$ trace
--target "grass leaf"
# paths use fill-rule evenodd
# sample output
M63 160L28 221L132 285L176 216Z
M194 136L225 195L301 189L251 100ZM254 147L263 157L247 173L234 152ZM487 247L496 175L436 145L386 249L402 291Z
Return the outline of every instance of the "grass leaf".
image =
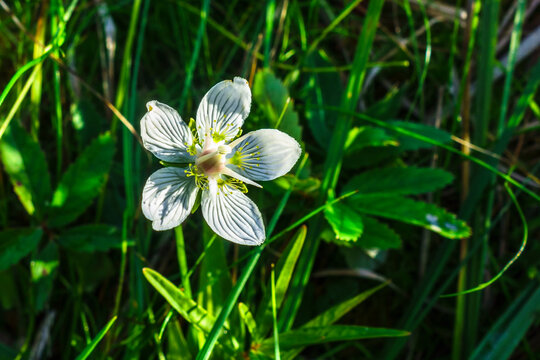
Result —
M87 358L91 354L98 344L100 342L110 329L118 317L114 316L102 329L86 347L80 355L76 357L76 360L83 360Z
M348 325L332 325L334 326L310 327L305 327L293 330L280 334L280 348L284 350L337 341L345 341L358 340L372 338L409 336L409 332L401 330ZM263 341L260 346L259 351L264 352L273 352L274 345L273 338L268 338Z

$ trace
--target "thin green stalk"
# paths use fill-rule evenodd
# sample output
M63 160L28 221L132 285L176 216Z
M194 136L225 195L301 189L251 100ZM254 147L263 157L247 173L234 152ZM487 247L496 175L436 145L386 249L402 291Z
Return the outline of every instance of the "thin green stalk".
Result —
M274 266L272 266L271 277L271 285L272 307L273 326L274 346L275 360L281 360L280 354L279 339L279 331L277 321L277 310L276 301L275 278L275 271Z
M182 112L186 100L188 95L188 91L191 89L191 85L201 46L206 29L207 20L210 4L210 0L203 0L202 8L200 12L200 22L195 41L194 47L192 53L191 59L186 73L186 78L183 89L180 99L178 108L180 113Z
M264 67L267 68L270 66L270 56L272 39L273 27L273 23L275 12L276 5L274 0L267 0L266 5L266 22L264 44Z

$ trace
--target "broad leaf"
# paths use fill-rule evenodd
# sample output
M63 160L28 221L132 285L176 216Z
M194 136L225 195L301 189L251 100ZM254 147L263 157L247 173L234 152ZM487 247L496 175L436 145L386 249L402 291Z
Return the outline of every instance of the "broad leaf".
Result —
M366 171L352 178L345 186L342 192L345 193L356 190L360 194L398 194L402 195L428 193L444 187L450 183L453 179L453 175L441 169L433 168L399 167L391 167Z
M470 236L471 230L464 221L459 219L453 214L449 213L445 210L433 204L409 199L401 196L385 195L354 195L345 203L349 203L353 209L359 212L383 217L415 225L421 226L440 234L445 237L453 239L462 238Z
M286 332L279 335L279 343L282 350L292 349L296 347L301 347L338 341L348 341L372 338L391 337L408 336L410 332L400 330L347 325L332 325L334 326L310 327L305 327ZM274 343L274 338L267 338L261 344L259 350L263 352L273 351Z
M42 235L42 230L38 228L36 229L11 229L0 232L0 271L4 270L17 263L24 257L33 251L38 245Z
M275 127L278 123L280 117L285 108L285 112L279 124L278 129L285 132L300 142L302 138L302 128L299 124L298 114L294 111L292 99L287 103L289 96L289 92L283 83L268 69L264 69L257 72L254 82L253 89L253 96L269 120L269 127Z
M59 258L58 247L55 242L50 242L32 259L30 265L32 281L34 283L35 291L34 289L35 297L35 306L37 310L43 310L48 300L52 290L54 280L57 274L57 269L59 265Z
M339 202L327 207L324 212L326 218L330 224L338 240L351 241L355 241L362 235L364 227L361 215L352 209L344 202Z
M387 225L371 217L363 215L362 217L364 225L364 230L361 238L353 244L362 248L392 249L397 249L401 247L402 243L400 236Z
M85 211L91 204L93 200L99 193L104 183L112 163L114 152L114 141L108 133L100 136L92 142L66 171L54 193L51 206L51 212L49 220L49 226L56 227L65 225L73 221Z
M77 251L91 252L100 251L107 251L113 248L121 248L122 244L122 240L121 235L117 228L109 225L101 224L94 225L84 225L71 228L61 232L57 242L62 246Z
M41 219L50 200L51 196L51 189L50 178L44 154L41 150L37 142L16 122L12 122L0 142L0 150L2 162L17 195L28 214L36 216Z

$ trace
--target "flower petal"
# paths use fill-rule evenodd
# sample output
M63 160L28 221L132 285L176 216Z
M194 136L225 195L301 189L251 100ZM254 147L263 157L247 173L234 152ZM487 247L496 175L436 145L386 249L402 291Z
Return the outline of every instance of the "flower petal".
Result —
M240 191L227 185L223 185L213 194L208 190L203 190L201 201L201 206L204 218L212 230L224 239L243 245L259 245L263 243L265 239L265 230L261 214L256 204Z
M178 112L167 105L154 100L146 104L148 111L141 120L141 135L145 148L151 152L159 159L167 162L182 163L193 162L195 157L189 154L187 150L193 143L193 138L190 130L186 123L182 120Z
M246 80L236 76L233 81L227 80L220 82L211 88L201 101L196 116L196 120L198 135L200 140L212 139L216 143L225 140L229 140L236 136L246 117L249 115L251 103L251 92L248 84Z
M149 177L144 187L142 199L142 210L145 217L152 221L152 226L154 230L165 230L173 228L181 224L190 213L196 199L198 189L193 179L185 176L184 169L175 167L168 167L157 170Z
M274 179L283 175L290 171L298 159L301 153L301 148L297 141L285 133L274 129L262 129L247 134L234 141L229 146L233 149L227 156L227 167L239 174L253 180L266 181Z

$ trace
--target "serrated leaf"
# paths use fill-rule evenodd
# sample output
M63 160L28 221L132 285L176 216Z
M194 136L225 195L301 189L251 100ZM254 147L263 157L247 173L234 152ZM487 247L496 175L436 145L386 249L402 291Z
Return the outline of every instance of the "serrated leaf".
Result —
M363 215L362 217L364 225L364 231L361 238L354 245L363 248L392 249L396 249L401 248L402 244L400 236L387 225L371 217Z
M51 242L40 251L31 261L30 266L32 281L34 283L35 303L35 308L40 311L44 308L53 288L53 282L56 277L59 264L59 258L58 247L55 242Z
M270 69L263 69L258 71L255 77L253 88L253 97L265 114L269 122L269 127L274 128L278 122L283 110L286 109L279 125L278 129L288 134L300 142L302 138L302 128L299 124L298 114L295 112L292 100L287 104L290 97L287 89L283 83L274 75Z
M0 232L0 271L4 270L17 263L24 257L31 253L38 245L42 235L42 231L39 227L35 229L11 229Z
M95 225L84 225L71 228L61 232L58 239L58 243L62 246L77 251L89 252L100 251L107 251L112 248L121 248L122 244L122 240L121 235L117 228L109 225L101 224L97 224ZM129 244L133 244L132 240Z
M362 195L358 194L351 197L349 203L353 209L359 212L383 217L415 225L424 227L445 237L453 239L462 238L470 236L471 231L466 223L447 211L433 204L414 200L395 195Z
M347 241L356 241L362 234L364 226L363 225L362 216L357 212L352 209L344 202L339 202L327 207L324 212L326 218L334 231L337 239Z
M114 142L110 134L107 133L95 139L79 156L63 175L53 195L49 220L49 225L53 227L57 227L65 225L73 221L85 211L91 204L93 200L99 193L104 183L112 163L114 152Z
M307 226L302 226L297 232L281 256L276 266L277 281L275 286L276 308L279 309L284 300L298 259L303 247L307 232ZM267 291L260 304L256 317L258 325L258 332L261 336L265 336L270 329L272 324L272 304L270 291ZM267 290L271 285L269 284Z
M292 330L279 335L279 343L282 350L292 349L296 347L301 347L337 341L348 341L372 338L391 337L408 336L410 332L400 330L348 325L332 325L334 326L308 327ZM259 351L264 352L273 351L274 343L273 338L268 338L263 341L260 346Z
M451 142L451 134L441 129L418 123L408 122L397 120L388 122L398 128L405 129L430 138L444 144L447 144ZM433 145L417 139L412 138L408 136L396 133L395 136L399 142L401 150L414 150L426 148L431 148Z
M348 153L355 152L367 147L397 146L399 145L398 141L392 136L388 135L384 129L377 128L370 126L364 126L360 127L355 127L350 130L345 145L345 151Z
M354 177L344 186L343 193L345 193L356 190L360 194L398 194L402 195L411 194L419 194L431 192L444 187L453 181L453 175L441 169L433 168L399 167L388 168L374 169L363 173Z
M51 197L51 189L50 178L45 157L37 142L16 122L12 122L5 133L0 142L0 151L5 170L8 175L16 193L23 206L30 215L36 215L40 220L43 215Z

